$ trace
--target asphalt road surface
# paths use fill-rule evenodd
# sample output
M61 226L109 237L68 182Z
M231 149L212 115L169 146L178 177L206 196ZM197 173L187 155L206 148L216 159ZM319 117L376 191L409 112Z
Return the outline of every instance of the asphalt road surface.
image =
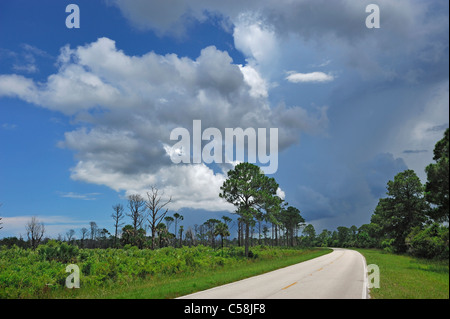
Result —
M338 248L333 248L333 252L304 262L228 284L181 297L179 299L364 299L368 298L367 291L366 261L361 254L353 250Z

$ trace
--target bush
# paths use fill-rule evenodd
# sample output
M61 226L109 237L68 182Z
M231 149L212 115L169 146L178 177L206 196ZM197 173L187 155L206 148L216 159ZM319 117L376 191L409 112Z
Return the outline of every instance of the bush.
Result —
M46 244L38 246L38 251L39 255L43 257L43 259L49 261L54 260L63 263L76 262L78 258L79 250L77 246L69 245L63 241L62 243L52 240Z
M414 228L412 232L406 237L406 244L410 253L417 257L425 258L448 259L449 257L449 228L435 223L430 226L422 230L419 228Z
M390 253L394 253L395 250L393 245L395 240L396 239L386 239L381 242L381 248L386 252Z
M0 249L0 298L46 298L65 290L65 280L69 274L65 270L67 265L71 263L76 264L80 270L80 284L82 288L93 287L105 287L112 284L119 285L127 284L131 281L136 280L141 281L152 276L169 277L175 274L188 274L230 266L245 265L258 259L266 259L280 258L287 256L298 255L299 251L295 249L273 249L269 247L252 247L250 254L252 260L244 256L244 247L234 247L218 251L204 246L175 248L169 247L156 250L140 249L131 246L126 249L79 249L78 247L55 241L50 241L46 244L39 246L36 250L13 247L9 249Z

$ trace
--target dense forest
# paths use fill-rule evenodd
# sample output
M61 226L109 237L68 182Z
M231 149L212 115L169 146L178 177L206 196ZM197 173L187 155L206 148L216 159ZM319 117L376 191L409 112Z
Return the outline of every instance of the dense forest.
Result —
M449 251L449 130L447 129L442 139L435 144L433 162L425 168L427 175L427 181L424 186L413 170L407 170L396 175L393 180L387 182L387 197L380 198L369 224L348 227L340 226L335 230L323 230L317 234L313 225L306 222L299 209L290 205L277 196L278 185L274 178L267 177L257 166L247 163L240 163L228 172L228 177L221 188L220 197L236 206L236 220L224 215L221 219L208 219L202 225L185 226L180 224L184 217L178 213L170 214L168 208L172 198L165 198L156 187L152 187L145 198L138 194L127 197L127 208L120 204L113 205L111 217L113 226L113 231L98 226L93 220L89 226L78 231L70 230L56 239L81 248L125 248L135 246L140 249L157 249L165 247L199 246L210 246L215 249L226 246L244 246L246 256L252 256L249 247L256 245L303 247L343 247L378 248L397 253L407 253L418 257L448 259ZM37 248L41 244L47 243L50 239L45 237L45 226L34 217L26 225L27 239L12 237L0 239L0 245L7 247ZM237 234L232 239L230 234L232 230ZM124 223L127 217L130 223Z

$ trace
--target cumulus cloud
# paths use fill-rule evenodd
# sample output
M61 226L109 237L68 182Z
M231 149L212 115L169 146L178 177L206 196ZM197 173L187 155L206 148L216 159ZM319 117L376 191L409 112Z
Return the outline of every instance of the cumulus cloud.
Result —
M250 65L244 65L246 66L239 65L241 71L244 77L245 82L251 87L249 93L252 97L257 98L261 97L262 98L268 98L268 85L266 80L262 78L258 71Z
M58 146L75 151L77 163L70 171L73 179L106 186L119 191L144 193L151 185L156 185L174 197L174 206L220 210L230 207L219 201L218 193L225 176L224 172L216 172L204 165L174 165L170 159L170 146L176 142L170 140L170 131L177 127L185 128L192 133L193 120L202 120L202 130L212 126L224 132L224 128L279 128L279 151L299 141L299 133L325 130L327 123L326 109L310 112L298 106L288 107L284 106L272 107L267 99L267 85L257 70L250 65L235 65L227 52L221 51L212 46L205 48L195 60L173 54L161 55L150 52L141 56L129 56L117 48L113 39L101 38L96 41L76 48L63 47L58 58L59 71L49 76L46 82L38 83L25 77L16 75L0 75L0 95L17 97L31 103L71 116L78 125L76 129L65 133Z
M235 45L235 47L251 59L250 61L259 64L269 63L275 60L277 55L277 51L279 44L276 38L276 35L273 29L270 25L265 24L260 16L256 14L247 12L239 15L236 19L233 34Z

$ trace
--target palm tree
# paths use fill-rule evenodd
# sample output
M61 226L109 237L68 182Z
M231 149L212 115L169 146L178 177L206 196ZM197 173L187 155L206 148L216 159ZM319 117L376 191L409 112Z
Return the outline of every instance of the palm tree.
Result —
M214 236L220 235L221 239L222 255L223 257L223 241L224 237L230 236L229 229L228 231L228 226L224 223L223 222L219 222L215 227L214 232Z
M163 223L159 223L156 227L156 231L159 238L159 246L161 249L163 245L163 241L167 231L166 225Z
M181 225L180 228L179 232L180 236L180 247L182 247L182 236L184 229L183 225Z
M175 247L176 245L176 240L177 228L177 224L178 220L183 220L184 218L183 216L177 213L173 213L175 214L173 215L175 219Z

